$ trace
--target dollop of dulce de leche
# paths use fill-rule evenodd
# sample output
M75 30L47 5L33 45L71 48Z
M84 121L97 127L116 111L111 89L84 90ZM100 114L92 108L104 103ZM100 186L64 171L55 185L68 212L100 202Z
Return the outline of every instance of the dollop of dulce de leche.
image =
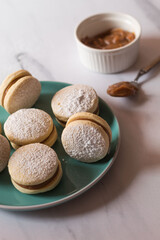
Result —
M118 28L114 28L101 33L92 37L89 37L87 36L80 40L84 43L84 44L90 47L98 49L111 49L118 48L124 46L128 44L135 39L135 34L131 32Z
M137 87L131 83L129 82L121 82L114 84L108 87L107 92L110 96L117 97L125 97L132 96L136 94L138 90L138 87Z

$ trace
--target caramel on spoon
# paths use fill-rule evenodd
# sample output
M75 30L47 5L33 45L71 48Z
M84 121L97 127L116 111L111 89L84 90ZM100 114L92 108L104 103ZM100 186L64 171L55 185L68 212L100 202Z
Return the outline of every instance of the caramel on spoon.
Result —
M107 92L110 96L117 97L126 97L135 95L138 91L138 81L139 77L140 77L148 72L160 62L160 57L159 57L151 63L151 64L146 67L142 68L138 73L134 81L128 82L127 80L126 82L124 81L111 85L108 87Z

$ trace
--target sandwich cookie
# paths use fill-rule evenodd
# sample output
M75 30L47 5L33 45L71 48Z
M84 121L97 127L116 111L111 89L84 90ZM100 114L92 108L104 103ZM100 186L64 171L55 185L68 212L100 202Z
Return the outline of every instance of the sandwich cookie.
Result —
M98 115L99 113L99 99L96 92L92 87L85 85L73 85L64 88L58 91L53 97L51 102L51 106L54 114L58 122L64 127L69 117L74 114L78 112L90 112Z
M7 165L10 155L10 145L8 141L5 137L0 134L0 172L4 170L4 169Z
M112 135L112 133L110 127L106 121L100 117L94 114L85 112L81 112L73 115L68 119L66 126L63 131L62 134L61 138L64 149L69 156L80 161L89 163L98 161L99 160L105 157L108 152L110 146Z
M51 147L55 142L57 139L57 131L52 119L50 115L44 111L39 109L31 108L27 109L21 109L10 115L4 124L4 130L5 134L10 141L13 148L16 149L24 145L32 143L42 143L47 145Z
M2 126L0 122L0 135L2 132Z
M56 152L51 148L43 144L35 143L24 146L20 148L14 152L9 160L8 164L8 168L12 183L16 189L23 193L30 194L35 194L44 192L49 191L56 187L60 181L62 176L62 170L61 163L58 158Z
M6 112L12 113L20 109L25 108L29 108L33 106L37 100L40 94L41 89L41 85L39 81L31 75L28 71L24 70L20 70L16 72L9 75L2 83L0 87L0 105L5 108Z

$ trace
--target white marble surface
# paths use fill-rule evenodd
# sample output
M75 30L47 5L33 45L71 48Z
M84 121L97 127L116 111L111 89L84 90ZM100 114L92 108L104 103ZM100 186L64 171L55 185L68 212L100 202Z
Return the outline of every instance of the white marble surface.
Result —
M141 90L135 98L129 99L118 99L107 96L106 91L108 85L121 80L133 80L139 68L146 65L153 59L160 54L160 0L154 0L97 0L70 0L66 1L62 0L0 0L0 82L10 73L22 67L28 70L40 80L60 81L74 83L83 83L91 85L95 88L101 98L105 100L113 110L119 121L121 132L121 146L118 156L114 165L101 181L83 195L67 203L53 208L30 212L13 212L0 210L0 240L19 239L41 239L90 240L104 239L117 240L133 240L137 239L154 240L160 240L160 129L159 125L160 119L160 65L149 74L141 78ZM79 60L74 37L74 30L77 24L84 18L93 14L108 11L118 11L130 14L137 18L142 27L142 34L139 57L135 65L123 73L106 75L90 72L82 66Z

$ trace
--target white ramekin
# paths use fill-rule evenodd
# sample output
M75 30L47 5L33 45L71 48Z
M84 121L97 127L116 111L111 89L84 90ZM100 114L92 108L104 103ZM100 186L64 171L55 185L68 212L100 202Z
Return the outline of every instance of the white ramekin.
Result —
M122 13L105 13L101 14L98 14L90 17L82 21L77 27L75 32L75 36L79 53L80 59L83 65L89 69L96 72L105 73L114 73L122 71L128 68L136 61L138 54L139 45L139 41L141 33L141 29L140 25L135 18L129 15ZM103 32L113 28L121 28L128 31L135 33L135 39L129 44L119 48L106 50L92 48L87 46L81 42L81 39L87 36L91 37Z

